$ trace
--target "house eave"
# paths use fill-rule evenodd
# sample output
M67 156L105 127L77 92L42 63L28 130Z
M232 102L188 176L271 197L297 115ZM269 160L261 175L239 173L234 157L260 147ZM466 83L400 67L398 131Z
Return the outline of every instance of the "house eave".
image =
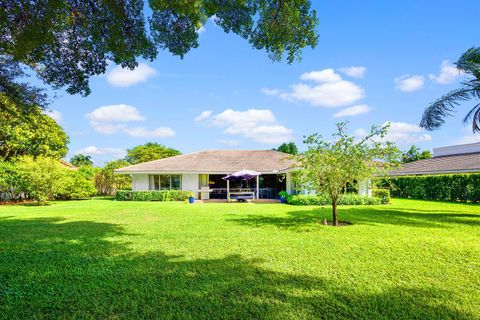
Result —
M199 171L195 170L177 171L163 171L159 170L127 171L120 171L114 170L114 174L213 174L223 174L227 175L232 173L234 171L225 172L227 171ZM281 174L290 172L299 169L293 168L288 168L286 169L262 171L258 171L262 174Z
M388 176L394 177L409 176L413 176L432 175L453 174L459 173L457 174L474 173L479 173L480 171L480 167L479 169L475 169L455 170L445 170L437 171L433 170L427 171L416 171L400 173L389 173Z

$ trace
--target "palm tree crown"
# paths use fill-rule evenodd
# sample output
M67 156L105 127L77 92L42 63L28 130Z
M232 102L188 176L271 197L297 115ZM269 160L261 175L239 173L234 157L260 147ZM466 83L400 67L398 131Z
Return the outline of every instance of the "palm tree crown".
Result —
M453 111L462 101L475 100L480 101L480 47L474 47L466 51L455 64L459 71L468 75L473 76L473 79L463 82L460 88L453 90L439 98L428 107L424 111L420 125L423 129L432 130L436 129L444 125L446 116L451 116ZM462 121L467 124L471 119L472 123L472 129L474 133L480 133L480 103L477 103L467 114Z

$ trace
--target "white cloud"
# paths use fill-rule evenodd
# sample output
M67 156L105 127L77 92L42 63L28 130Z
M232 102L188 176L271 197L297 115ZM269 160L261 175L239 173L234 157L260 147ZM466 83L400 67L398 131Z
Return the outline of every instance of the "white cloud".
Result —
M394 81L396 85L395 88L402 91L407 92L412 92L421 89L424 85L425 78L421 75L413 75L411 76L407 74L400 77L395 78Z
M133 71L127 68L122 68L119 64L115 67L106 74L107 81L112 85L118 87L126 87L140 83L145 82L157 73L157 71L149 66L149 65L144 63L140 63Z
M341 117L353 116L361 114L367 113L371 110L369 106L364 104L360 104L362 105L357 105L343 109L340 111L334 114L334 117L338 118Z
M91 112L86 114L87 118L92 121L103 122L119 122L142 121L146 119L140 114L137 108L129 105L123 104L119 104L115 105L102 106L97 108Z
M219 139L217 141L218 143L223 144L229 146L237 146L241 143L239 141L232 139L233 140Z
M280 97L283 101L298 102L306 102L314 106L323 107L340 107L350 105L365 97L364 89L352 82L344 80L336 73L331 68L319 71L315 71L304 73L301 77L302 80L310 80L316 82L313 84L304 82L291 85L289 91L285 91L278 89L271 89L265 88L260 90L265 94Z
M203 25L195 31L199 34L200 34L204 33L206 30L205 26Z
M325 107L336 107L345 106L356 102L364 97L364 90L352 82L342 80L338 82L328 83L312 86L308 84L299 83L291 86L291 92L281 94L280 97L285 100L290 101L304 101L309 103L314 106Z
M124 128L123 131L129 135L135 137L153 137L162 138L175 136L175 133L171 128L167 127L160 127L153 130L149 130L143 127L136 127L134 128Z
M62 117L62 113L59 111L51 109L43 111L45 115L47 115L53 119L58 123L61 123L63 119Z
M77 151L76 154L93 155L109 155L116 159L124 158L126 154L126 150L119 148L107 147L103 147L89 146L84 148Z
M269 144L275 143L279 143L292 140L293 136L293 131L290 129L278 124L275 117L271 111L267 109L251 109L244 111L238 111L230 109L226 109L225 111L210 117L204 121L207 125L224 129L223 133L232 135L236 135L251 139L257 142Z
M466 135L459 138L456 143L459 144L467 144L476 143L480 142L480 135L476 134L469 134L471 135Z
M134 137L170 137L175 135L175 132L170 128L164 127L160 127L153 130L149 130L143 127L130 127L126 124L130 122L144 121L145 117L141 115L138 109L132 106L123 104L116 105L102 106L97 108L91 112L86 114L86 117L90 120L90 124L96 132L104 134L113 134L120 131Z
M125 157L127 153L125 149L118 148L112 147L98 147L91 145L93 146L88 146L82 149L77 150L74 154L79 154L90 155L95 165L100 165L105 162L117 159L121 159Z
M313 71L305 73L302 74L300 78L302 80L307 81L309 80L321 83L328 82L337 82L342 80L341 76L334 71L334 70L330 68L318 71Z
M196 122L200 122L210 117L212 113L212 111L210 110L206 110L208 111L204 111L198 116L194 119Z
M340 68L339 70L346 75L351 77L358 78L363 78L363 77L367 70L367 68L363 66L350 66L352 67L348 67Z
M449 84L454 82L461 74L461 72L457 69L455 65L451 64L449 60L444 60L441 64L440 68L440 72L438 76L433 74L429 74L429 78L433 81L440 84Z
M93 129L97 132L103 134L113 134L125 128L124 124L113 123L103 122L94 121L90 121L90 123Z
M390 123L388 130L387 136L381 140L386 141L390 141L395 143L399 145L407 145L415 143L427 142L432 140L432 137L428 134L426 134L426 131L417 125L403 122L385 122L383 125ZM360 128L355 131L355 135L360 137L365 136L368 134L367 130Z
M277 89L261 88L261 92L267 95L272 96L277 96L281 94L282 92L282 90Z

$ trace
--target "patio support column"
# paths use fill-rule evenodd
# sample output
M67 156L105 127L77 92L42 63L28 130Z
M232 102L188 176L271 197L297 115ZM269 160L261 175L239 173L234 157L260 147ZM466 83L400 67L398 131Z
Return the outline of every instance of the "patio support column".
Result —
M227 180L227 202L230 202L230 195L229 186L230 188L229 184L229 180Z
M256 179L256 199L259 199L259 177L257 174Z

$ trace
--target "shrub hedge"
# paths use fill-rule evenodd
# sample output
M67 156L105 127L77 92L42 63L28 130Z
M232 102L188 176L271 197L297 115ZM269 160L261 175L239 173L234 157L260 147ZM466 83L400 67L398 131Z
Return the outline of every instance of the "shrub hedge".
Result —
M287 198L287 203L300 206L305 205L330 205L331 203L330 198L324 195L294 195ZM377 205L382 203L381 198L375 197L361 196L357 194L346 194L341 197L338 202L338 205Z
M415 176L390 178L390 183L392 186L391 191L392 197L398 197L418 199L431 200L451 201L476 202L480 202L480 174L454 174L450 175Z
M184 201L188 199L193 192L181 190L171 190L149 191L142 191L122 190L118 190L115 196L116 200L123 201Z
M380 200L382 204L386 204L390 203L391 198L390 191L389 189L373 189L372 192L372 196L380 199Z

